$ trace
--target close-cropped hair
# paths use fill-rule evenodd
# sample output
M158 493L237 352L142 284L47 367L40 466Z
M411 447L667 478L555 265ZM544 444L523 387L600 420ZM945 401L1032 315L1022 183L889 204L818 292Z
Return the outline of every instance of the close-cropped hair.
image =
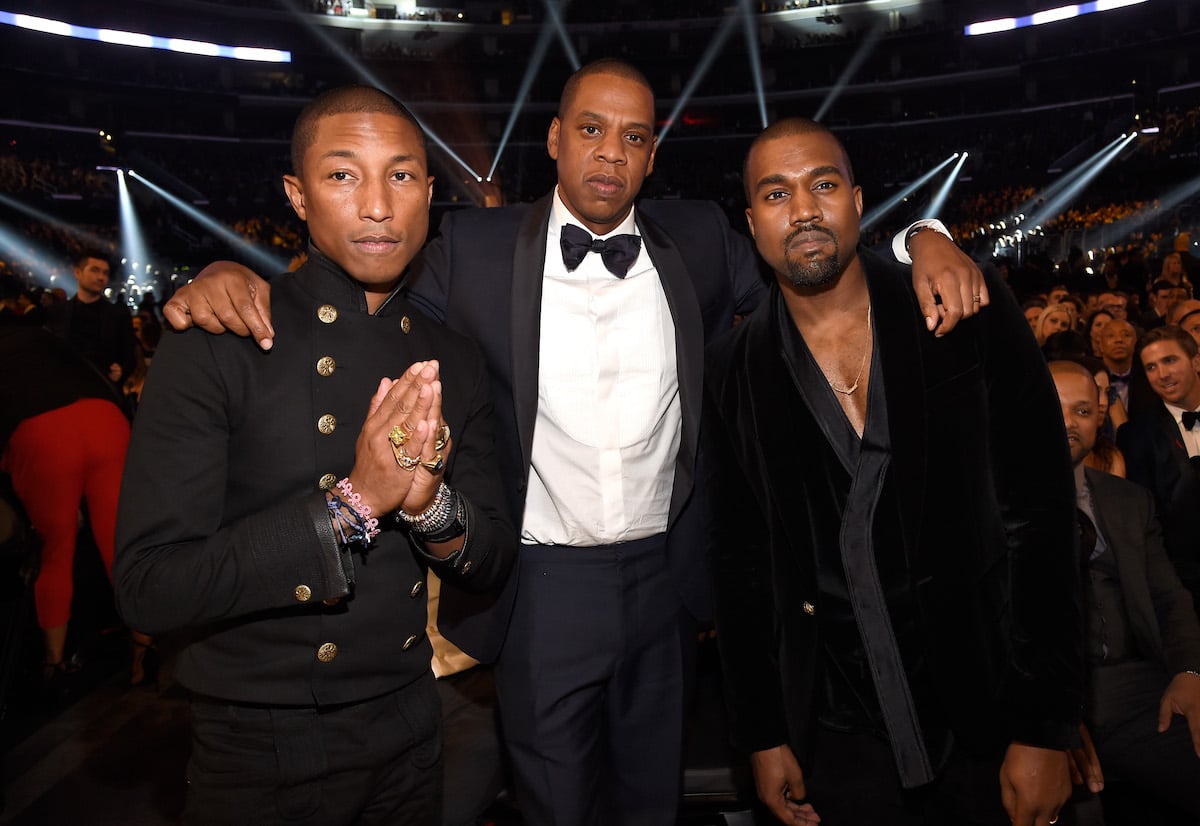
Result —
M112 263L107 253L95 248L85 248L75 257L75 267L82 269L87 263L88 259L95 259L103 262L108 265L111 270Z
M1200 354L1200 348L1190 334L1177 325L1165 325L1146 332L1138 342L1138 350L1139 356L1144 348L1152 344L1164 341L1174 341L1180 345L1189 358L1194 358Z
M633 65L621 59L608 57L599 59L585 65L572 74L565 83L560 98L557 115L561 119L572 105L580 83L585 78L596 75L607 75L617 77L637 83L647 89L653 98L653 90L646 76Z
M807 118L793 117L775 122L762 131L751 143L744 158L742 174L747 203L751 200L751 184L748 179L749 169L749 160L753 152L760 144L772 139L818 133L827 135L835 141L841 152L849 179L848 183L853 187L855 182L854 170L848 152L840 139L832 130L820 123Z
M291 147L291 161L293 174L299 176L302 171L304 154L316 139L318 124L321 119L338 114L389 114L398 116L412 123L417 132L422 151L427 151L427 142L425 133L413 114L401 103L389 94L377 88L358 85L337 87L324 92L304 107L297 118L293 129Z

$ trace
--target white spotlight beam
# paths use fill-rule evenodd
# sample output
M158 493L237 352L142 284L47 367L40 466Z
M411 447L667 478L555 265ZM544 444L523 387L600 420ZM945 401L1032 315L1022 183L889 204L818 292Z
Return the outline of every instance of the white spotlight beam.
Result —
M137 180L177 209L199 223L233 248L239 250L258 267L259 271L274 274L287 270L287 263L256 246L197 208L185 202L135 171L130 170L129 175Z
M1057 22L1088 14L1109 11L1146 2L1148 0L1092 0L1094 1L1062 6L1019 17L1010 17L972 23L964 27L964 34L971 36L985 35L1027 27Z
M1070 186L1125 139L1126 135L1123 133L1073 168L1022 205L1016 210L1016 214L1029 214L1039 201L1045 202L1055 197L1066 188Z
M56 282L56 278L59 273L70 273L71 267L34 241L5 223L0 222L0 251L17 271L26 270L42 287L65 286Z
M755 27L756 14L751 5L751 0L741 0L740 5L743 26L747 47L747 54L750 65L759 111L761 125L764 129L768 126L760 56L758 45L757 33Z
M866 212L861 222L862 230L868 230L880 219L901 203L910 195L918 190L927 183L941 170L954 161L959 153L954 153L936 166L908 185L895 194L882 204Z
M964 151L951 171L931 201L928 210L925 214L934 217L940 215L946 201L969 154Z
M266 48L225 45L179 38L118 30L88 27L36 16L0 11L0 23L32 31L117 45L163 50L197 55L260 62L291 63L291 51Z
M58 229L88 246L102 249L108 246L108 240L59 219L43 211L30 206L0 192L0 203L24 214L39 222Z
M1160 220L1176 207L1200 194L1200 175L1177 186L1131 215L1121 219L1104 228L1109 238L1124 238L1153 222Z
M581 63L570 39L570 35L563 23L559 5L555 0L543 0L549 20L559 39L573 71L577 71L581 67ZM570 0L562 0L562 4L564 7Z
M1089 166L1072 184L1057 195L1044 203L1029 220L1033 227L1037 227L1057 217L1060 212L1083 192L1087 186L1108 164L1112 162L1129 143L1137 138L1137 131L1122 136L1123 140L1110 150L1097 162Z
M885 18L880 18L872 28L847 64L833 87L813 117L814 121L821 122L826 114L840 96L843 90L848 87L851 79L868 57L882 36L885 25Z
M117 173L119 200L119 217L122 240L121 246L125 260L122 270L122 281L129 275L139 276L144 274L150 265L148 248L129 192L124 170L118 169Z
M486 181L491 181L499 164L503 152L507 145L535 78L542 64L545 54L554 35L550 26L543 26L540 32L520 85L516 99L511 110L492 164L487 174ZM552 0L547 0L547 6L552 5Z
M694 92L739 21L738 15L730 14L719 26L679 97L673 110L668 117L658 137L659 144L661 144L691 98Z

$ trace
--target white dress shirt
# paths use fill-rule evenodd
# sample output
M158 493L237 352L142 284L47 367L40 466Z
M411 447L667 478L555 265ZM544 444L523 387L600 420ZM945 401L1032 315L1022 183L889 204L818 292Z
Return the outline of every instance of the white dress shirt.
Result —
M676 459L681 439L681 418L674 323L658 274L644 246L623 280L611 275L599 254L589 253L574 272L567 272L561 256L560 234L563 223L579 224L562 202L556 189L548 227L541 308L537 417L532 443L532 460L522 528L523 542L587 546L634 540L665 532L668 520ZM633 210L623 223L607 235L638 234Z
M1174 420L1181 435L1182 442L1189 457L1200 456L1200 425L1194 430L1189 430L1183 426L1182 421L1183 408L1177 407L1164 401L1164 405Z

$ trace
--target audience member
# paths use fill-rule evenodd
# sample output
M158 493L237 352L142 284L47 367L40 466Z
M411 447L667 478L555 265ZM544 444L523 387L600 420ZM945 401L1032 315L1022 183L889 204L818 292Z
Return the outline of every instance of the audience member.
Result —
M1072 304L1049 304L1040 314L1034 331L1039 345L1043 345L1048 337L1055 333L1063 331L1072 331L1076 329L1076 318L1075 309Z
M1132 324L1120 318L1115 317L1112 321L1105 325L1099 335L1100 345L1100 355L1109 372L1110 381L1127 410L1130 409L1130 395L1133 377L1133 365L1136 341L1136 333Z
M1188 299L1177 303L1168 317L1168 323L1176 325L1180 327L1200 343L1200 300Z
M1091 311L1084 326L1084 332L1091 344L1091 354L1097 358L1101 358L1100 347L1100 336L1105 326L1114 319L1108 311L1101 309Z
M70 346L92 363L118 388L136 366L135 348L136 344L130 314L123 308L113 304L105 298L104 291L110 280L110 263L102 252L87 250L78 256L74 270L78 288L76 295L50 320L51 328L67 341Z
M1088 369L1076 363L1058 360L1049 364L1060 399L1075 474L1078 508L1084 536L1094 537L1094 545L1082 548L1088 571L1086 580L1088 689L1084 718L1104 771L1179 809L1181 818L1154 821L1180 823L1200 819L1200 680L1200 628L1191 594L1181 583L1167 555L1151 494L1140 486L1084 466L1095 441L1101 420L1097 387Z
M1151 308L1141 315L1140 324L1143 330L1150 330L1162 326L1167 323L1167 317L1170 311L1178 301L1175 284L1167 280L1161 278L1153 283L1150 292Z

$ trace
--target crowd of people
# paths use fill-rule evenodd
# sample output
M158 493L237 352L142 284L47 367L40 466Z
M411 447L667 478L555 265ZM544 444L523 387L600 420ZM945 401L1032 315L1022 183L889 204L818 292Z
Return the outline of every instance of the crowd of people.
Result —
M899 231L884 258L859 246L863 201L847 145L820 123L785 118L752 140L742 176L749 240L711 202L635 198L658 160L650 82L627 62L602 59L569 78L546 140L557 184L531 204L447 212L436 239L425 245L433 192L424 133L405 107L379 90L345 86L317 97L299 116L284 190L304 233L272 218L242 219L238 231L304 254L304 262L267 286L241 266L217 263L164 308L173 326L202 328L164 336L153 297L136 311L110 300L111 256L85 247L74 258L75 297L5 280L0 340L39 354L37 392L6 395L4 468L47 546L35 591L48 685L69 680L70 559L82 501L130 633L130 682L142 684L157 637L177 644L178 677L192 693L193 743L185 821L472 823L482 810L448 812L469 797L481 808L508 784L526 824L674 823L693 641L715 616L735 739L764 806L784 823L1056 823L1072 796L1105 795L1105 774L1136 790L1139 809L1173 823L1200 816L1200 630L1193 599L1200 591L1200 309L1191 239L1178 225L1092 257L1074 249L1063 261L974 262L925 220ZM462 748L501 738L508 757L461 765ZM62 443L62 431L89 430L99 455ZM1009 205L1033 193L1016 185L976 202ZM1106 220L1118 205L1073 220Z

